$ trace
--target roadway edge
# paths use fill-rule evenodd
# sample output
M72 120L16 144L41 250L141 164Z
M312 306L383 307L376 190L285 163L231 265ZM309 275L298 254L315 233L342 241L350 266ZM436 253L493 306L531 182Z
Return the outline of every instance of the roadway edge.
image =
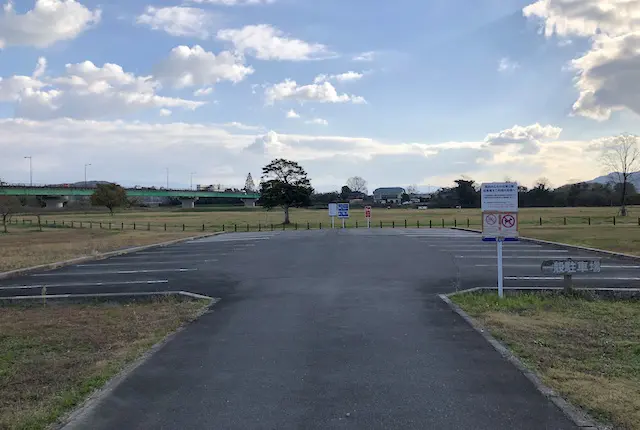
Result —
M213 306L222 299L197 295L200 297L206 297L212 301L198 313L194 319L184 324L155 344L134 361L126 366L120 371L106 382L103 386L97 389L91 394L81 403L63 417L51 427L57 430L63 429L65 430L82 429L85 419L119 386L138 368L148 361L178 335L204 315L212 311Z
M521 372L534 386L540 393L552 402L573 422L581 429L590 430L606 430L607 428L599 424L585 412L560 396L556 392L541 381L537 374L527 368L521 360L517 357L505 346L493 337L488 330L484 326L469 315L450 299L450 296L478 291L483 288L473 288L448 294L439 294L438 296L456 313L490 344L498 353Z
M87 256L51 263L14 270L6 272L0 272L0 280L8 279L40 271L50 270L91 261L101 260L155 248L163 247L222 234L224 232L214 232L214 233L177 239L169 241L134 247Z
M561 247L567 247L572 249L597 253L608 256L623 258L638 261L640 261L640 256L629 254L587 247L582 246L550 241L540 239L525 237L519 237L519 240L527 242L549 245ZM451 228L457 230L481 234L481 230L472 229L456 227Z

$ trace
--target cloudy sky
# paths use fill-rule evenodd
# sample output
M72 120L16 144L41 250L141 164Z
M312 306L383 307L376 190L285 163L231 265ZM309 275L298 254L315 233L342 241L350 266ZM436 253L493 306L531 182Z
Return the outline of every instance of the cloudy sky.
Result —
M164 185L168 167L172 186L187 186L192 172L196 183L242 186L248 172L259 178L261 167L276 156L301 161L317 190L338 189L349 176L362 175L371 186L446 186L463 174L480 182L509 178L530 186L538 177L547 177L554 186L601 175L593 142L623 132L637 133L640 108L640 0L322 0L18 0L6 2L0 12L0 179L11 182L29 182L29 163L24 157L33 156L34 183L82 181L87 162L90 179L111 180L128 185Z

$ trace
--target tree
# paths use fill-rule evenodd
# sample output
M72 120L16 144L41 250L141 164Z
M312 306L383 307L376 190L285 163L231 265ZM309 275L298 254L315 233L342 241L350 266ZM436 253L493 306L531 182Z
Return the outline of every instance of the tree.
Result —
M128 201L125 189L119 185L114 183L109 183L105 184L97 184L96 190L94 192L91 197L91 204L95 206L104 206L108 208L112 216L113 214L114 208L120 207L126 205Z
M418 193L418 189L417 185L413 184L410 184L406 189L406 193L411 196L412 196Z
M475 181L471 179L466 179L464 178L454 181L457 185L456 192L457 204L465 208L472 208L479 207L480 199L480 194L475 185Z
M361 177L357 176L353 176L347 180L346 185L352 192L362 193L366 195L368 192L367 181Z
M341 188L341 194L340 192L341 199L346 200L348 200L349 199L352 192L352 190L348 185L347 187L346 185Z
M244 189L247 193L251 193L255 192L255 184L252 177L251 173L249 173L246 179L245 183L245 187Z
M284 224L290 224L289 209L292 207L302 207L310 205L313 189L305 171L298 163L284 159L276 159L262 169L261 194L261 201L263 206L267 209L278 207L282 208L284 212Z
M0 216L2 220L3 229L4 233L8 233L7 227L7 223L11 220L13 214L17 212L21 206L20 201L16 198L12 196L0 196Z
M406 193L402 193L401 197L401 201L402 203L410 201L411 199L410 195L405 192Z
M622 134L605 143L602 147L602 153L601 160L602 164L611 174L618 183L622 184L622 188L620 194L620 216L627 216L627 210L626 206L630 180L635 173L640 169L640 149L638 145L638 136L627 134Z

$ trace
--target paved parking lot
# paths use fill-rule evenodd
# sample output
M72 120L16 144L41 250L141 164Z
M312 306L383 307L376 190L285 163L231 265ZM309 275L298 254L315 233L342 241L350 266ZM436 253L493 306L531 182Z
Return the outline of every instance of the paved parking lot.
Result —
M427 229L341 230L232 233L17 278L0 282L0 295L40 295L44 286L48 294L106 292L188 291L222 299L214 308L168 343L69 428L98 430L120 428L153 429L163 428L286 429L425 429L575 429L575 425L465 322L438 298L437 294L496 283L495 244L482 243L478 234L453 230ZM519 243L505 245L506 286L559 285L562 280L540 274L540 263L547 258L590 255L556 247ZM600 286L638 286L638 266L629 261L605 258L602 273L580 282Z

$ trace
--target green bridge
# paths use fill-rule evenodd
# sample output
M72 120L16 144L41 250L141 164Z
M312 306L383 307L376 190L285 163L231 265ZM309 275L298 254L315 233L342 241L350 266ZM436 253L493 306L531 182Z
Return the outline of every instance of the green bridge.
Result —
M261 195L257 193L231 192L210 191L206 190L176 190L141 188L130 188L126 190L128 196L133 197L171 197L180 199L184 208L193 208L195 201L201 198L236 198L242 200L247 207L253 207ZM59 208L63 207L65 201L71 196L91 196L96 188L68 187L63 187L57 186L47 187L0 185L0 196L33 196L44 197L48 208Z

